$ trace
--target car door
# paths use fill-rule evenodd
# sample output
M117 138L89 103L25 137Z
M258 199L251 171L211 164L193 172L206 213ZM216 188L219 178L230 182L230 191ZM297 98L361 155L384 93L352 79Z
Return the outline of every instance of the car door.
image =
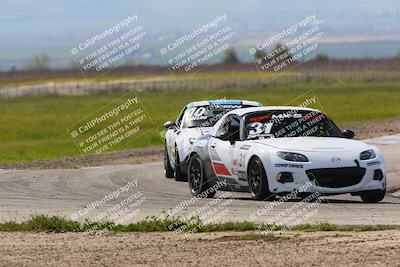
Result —
M240 121L237 115L233 114L225 118L219 129L217 131L217 136L210 139L209 147L210 155L215 174L220 177L237 178L238 174L238 151L239 133L239 129ZM227 135L234 135L233 139L228 140ZM236 123L235 127L231 126Z
M179 158L179 163L182 163L190 154L192 150L192 141L189 140L197 137L199 130L196 128L188 128L188 121L192 119L197 116L201 116L201 113L206 111L206 106L201 106L199 107L195 106L190 108L186 108L182 113L177 124L179 127L175 133L175 143L177 147ZM175 146L174 149L175 151Z
M210 141L210 157L214 171L217 176L232 177L231 164L231 155L233 148L229 141L222 140L218 138L212 137Z

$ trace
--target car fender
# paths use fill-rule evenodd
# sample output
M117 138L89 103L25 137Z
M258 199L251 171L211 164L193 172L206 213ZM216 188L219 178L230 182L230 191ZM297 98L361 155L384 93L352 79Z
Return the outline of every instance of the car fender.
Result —
M179 158L181 162L186 160L189 156L192 151L193 151L192 146L189 141L190 135L184 130L180 130L179 134L176 136L175 143L177 147L178 151Z
M371 150L372 149L376 152L377 158L381 163L381 169L385 177L386 177L386 165L383 154L380 150L380 149L375 146L371 146Z
M172 129L168 129L165 135L165 143L167 150L167 151L171 166L175 166L174 152L175 136L176 136L174 130Z
M372 149L376 152L377 158L377 160L381 162L380 168L382 171L384 179L384 187L387 187L387 180L386 175L387 177L386 169L386 165L383 154L380 150L380 149L374 146L371 146L371 150Z
M203 164L204 172L205 176L206 175L207 179L212 179L210 178L216 177L216 175L212 166L211 158L209 150L210 149L209 145L210 137L209 135L202 135L194 140L192 147L192 152L191 152L189 157L195 154L197 154L200 158Z
M270 163L270 154L271 152L264 146L260 146L259 144L251 143L246 143L240 148L239 159L239 172L241 173L245 173L245 177L247 182L247 172L249 164L252 158L256 156L260 159L265 169L270 168L271 164ZM244 179L239 179L242 180Z

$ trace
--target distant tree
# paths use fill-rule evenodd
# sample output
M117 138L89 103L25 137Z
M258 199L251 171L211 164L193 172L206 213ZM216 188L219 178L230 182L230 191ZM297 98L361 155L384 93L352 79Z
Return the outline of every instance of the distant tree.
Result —
M25 67L26 69L31 70L41 70L50 69L50 63L51 61L49 56L43 53L42 54L36 55L35 55L26 62Z
M257 49L255 54L254 55L255 60L258 61L259 59L261 60L265 60L267 55L267 53L265 51L261 50L259 50Z
M329 57L324 53L320 53L315 56L315 60L320 61L325 61L329 60Z
M16 72L17 70L16 66L11 66L10 71L11 72Z
M136 61L131 57L130 57L126 58L126 59L123 65L126 66L133 66L137 65Z
M396 58L399 59L400 59L400 51L396 54Z
M230 48L226 50L223 57L223 63L228 64L236 64L240 62L237 56L236 52L234 48Z
M286 60L288 62L293 63L295 62L292 55L289 50L289 49L286 45L279 43L278 43L273 51L274 53L273 57L270 60L275 59L280 62L281 62L284 60Z

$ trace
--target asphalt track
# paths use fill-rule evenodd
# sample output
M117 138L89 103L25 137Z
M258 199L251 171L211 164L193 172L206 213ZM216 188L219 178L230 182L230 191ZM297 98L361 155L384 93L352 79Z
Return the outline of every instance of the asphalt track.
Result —
M323 197L320 202L302 204L297 200L282 203L265 201L259 202L251 200L249 193L234 193L219 191L214 199L192 199L186 183L164 178L162 162L154 162L136 165L120 165L73 169L35 170L0 170L0 222L13 220L20 221L37 214L57 215L75 219L93 218L113 209L114 213L121 212L121 207L126 208L128 204L133 204L124 215L119 215L120 222L125 223L139 220L149 216L162 216L168 214L172 216L179 216L198 215L211 222L232 221L244 221L289 223L324 222L339 224L373 224L400 225L400 198L395 197L397 189L400 189L400 135L372 139L367 141L378 146L384 154L388 172L388 193L383 201L377 204L368 204L362 203L359 197L346 195ZM124 192L111 199L110 195L129 183L136 182L137 186L132 186ZM108 195L108 200L92 208L90 204L104 199ZM129 198L125 205L121 202Z

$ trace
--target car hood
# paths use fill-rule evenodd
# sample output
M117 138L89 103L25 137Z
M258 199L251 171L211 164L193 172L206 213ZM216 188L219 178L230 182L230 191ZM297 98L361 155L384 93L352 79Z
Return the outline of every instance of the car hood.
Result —
M364 143L359 141L342 138L326 137L293 137L291 138L275 138L260 140L255 141L255 143L272 147L279 149L285 150L296 151L312 151L316 152L331 151L346 151L368 149L371 147Z

